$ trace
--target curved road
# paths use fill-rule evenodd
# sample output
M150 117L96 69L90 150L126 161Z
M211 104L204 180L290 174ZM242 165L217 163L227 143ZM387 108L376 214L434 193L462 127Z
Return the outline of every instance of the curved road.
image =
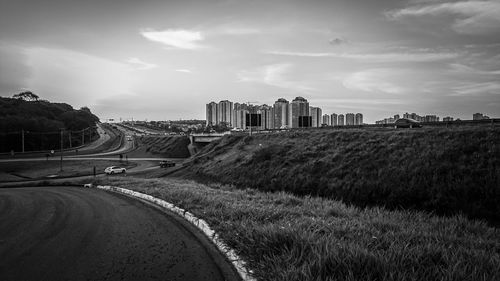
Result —
M178 219L140 201L123 196L98 190L73 187L43 187L29 188L20 188L0 189L0 280L204 280L240 280L234 270L205 238Z

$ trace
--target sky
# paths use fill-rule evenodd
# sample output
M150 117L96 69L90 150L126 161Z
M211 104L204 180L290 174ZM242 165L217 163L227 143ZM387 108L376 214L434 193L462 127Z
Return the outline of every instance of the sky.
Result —
M500 117L500 0L307 0L143 0L0 0L0 96L7 97L28 90L49 101L69 103L77 108L87 106L103 120L109 119L160 120L205 119L205 103L227 99L234 102L251 102L255 104L273 104L279 97L292 101L297 95L306 98L312 106L321 107L324 114L355 112L363 113L365 123L408 112L471 119L473 113L480 112L492 117Z

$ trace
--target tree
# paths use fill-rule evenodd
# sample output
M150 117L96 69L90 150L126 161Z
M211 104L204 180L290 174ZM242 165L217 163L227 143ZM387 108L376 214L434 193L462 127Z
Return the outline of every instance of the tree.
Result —
M40 97L30 91L25 91L18 94L13 95L13 98L18 99L24 100L27 101L38 101L39 98Z

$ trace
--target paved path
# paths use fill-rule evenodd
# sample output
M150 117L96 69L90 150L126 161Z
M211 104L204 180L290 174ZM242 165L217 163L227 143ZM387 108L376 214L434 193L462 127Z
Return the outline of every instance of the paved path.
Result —
M134 199L98 190L73 187L0 188L0 280L191 280L239 280L233 269L214 248L206 240L175 217L169 216L157 209Z

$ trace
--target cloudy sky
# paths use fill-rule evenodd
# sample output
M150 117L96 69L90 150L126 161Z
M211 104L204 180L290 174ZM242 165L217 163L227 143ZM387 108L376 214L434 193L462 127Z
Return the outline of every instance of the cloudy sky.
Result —
M367 123L398 113L412 112L470 119L473 113L481 112L493 117L500 117L500 0L308 0L146 0L0 0L0 96L9 96L27 89L50 101L67 102L76 107L89 106L101 119L112 118L160 120L171 119L205 119L205 103L227 99L234 101L272 104L280 96L290 100L299 95L308 99L311 105L321 107L324 113L362 112Z

